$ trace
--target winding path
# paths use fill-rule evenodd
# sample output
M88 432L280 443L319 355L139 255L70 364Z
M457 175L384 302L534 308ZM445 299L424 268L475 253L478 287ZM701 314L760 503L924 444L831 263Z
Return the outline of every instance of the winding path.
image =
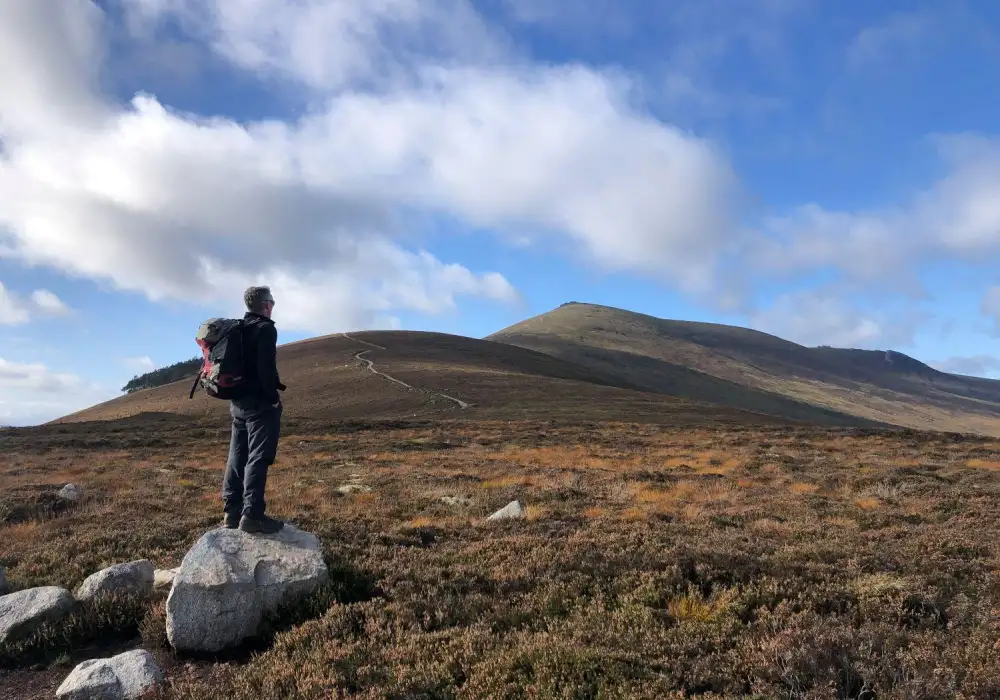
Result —
M362 356L372 351L371 349L358 352L353 356L358 360L365 364L366 369L372 373L382 377L407 389L421 391L439 396L453 402L463 410L475 405L434 390L417 388L376 369L375 365L373 361ZM373 349L386 350L386 348L351 336L347 333L342 333L343 337L358 343L370 346Z

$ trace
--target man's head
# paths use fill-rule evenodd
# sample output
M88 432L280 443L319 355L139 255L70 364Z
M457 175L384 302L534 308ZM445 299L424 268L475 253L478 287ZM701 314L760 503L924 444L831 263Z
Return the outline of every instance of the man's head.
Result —
M268 286L254 286L247 289L244 294L244 300L248 311L270 318L274 304L274 299Z

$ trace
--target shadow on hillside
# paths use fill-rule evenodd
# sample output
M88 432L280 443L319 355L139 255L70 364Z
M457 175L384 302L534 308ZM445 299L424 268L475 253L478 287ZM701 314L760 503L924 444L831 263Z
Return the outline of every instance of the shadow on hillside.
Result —
M594 368L608 375L615 376L621 384L693 401L712 403L742 410L800 420L827 426L887 427L886 425L793 399L782 395L744 386L697 371L681 365L646 356L620 350L600 348L561 339L546 350L567 361Z
M218 432L219 423L189 416L166 413L146 413L119 419L70 423L51 423L35 426L0 429L0 450L27 452L42 452L55 449L69 450L112 449L165 446L189 440L213 436Z

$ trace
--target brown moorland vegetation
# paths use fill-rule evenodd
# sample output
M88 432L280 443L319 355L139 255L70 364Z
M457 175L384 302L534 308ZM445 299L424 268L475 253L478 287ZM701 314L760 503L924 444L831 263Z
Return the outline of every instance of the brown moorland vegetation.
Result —
M996 534L1000 525L1000 442L953 434L795 426L591 421L311 421L290 418L269 483L269 507L320 537L333 575L331 585L304 605L284 612L255 646L217 658L178 657L164 647L162 602L83 608L70 620L0 651L0 698L47 698L77 660L142 644L156 655L168 674L160 698L192 699L381 698L724 698L983 699L999 697L1000 569ZM73 588L92 572L111 564L148 556L159 567L175 566L200 535L219 521L218 495L227 435L224 420L166 415L0 431L0 560L15 588L54 583ZM526 521L486 523L483 517L517 497L530 509ZM68 480L82 485L85 499L69 507L55 506L51 494ZM342 496L336 487L352 480L372 491ZM471 506L448 506L443 495L467 496Z
M490 335L488 339L550 354L644 389L756 411L811 420L797 409L802 404L864 419L920 429L973 432L1000 437L1000 384L998 380L947 374L898 352L802 346L756 330L719 324L662 319L617 308L591 304L569 303Z

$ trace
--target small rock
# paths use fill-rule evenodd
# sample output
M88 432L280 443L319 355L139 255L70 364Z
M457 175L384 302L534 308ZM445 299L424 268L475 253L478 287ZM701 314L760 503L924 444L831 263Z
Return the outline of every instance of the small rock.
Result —
M525 515L525 511L519 501L512 501L508 505L489 516L487 520L492 521L506 519L514 519L523 518Z
M88 660L78 665L63 682L56 691L56 697L62 700L131 700L140 697L148 688L163 682L163 675L149 651L138 649L107 658Z
M342 494L347 495L354 493L361 493L372 492L371 488L362 484L354 483L349 483L341 486L337 488L337 491Z
M142 596L147 596L151 594L154 584L154 567L151 561L145 559L115 565L108 567L89 576L81 585L75 593L77 600L90 600L96 596L118 591L135 593Z
M463 507L472 505L473 500L465 496L453 496L445 495L447 496L442 496L440 500L447 505L457 507Z
M0 595L6 594L8 587L6 579L5 570L3 567L0 567Z
M154 589L158 590L170 587L180 567L173 569L158 569L154 571Z
M281 605L309 595L329 579L319 539L286 523L282 530L273 535L252 535L236 529L216 529L208 532L187 552L175 577L166 605L166 628L168 640L176 650L216 652L255 635L264 615L275 610Z
M73 501L78 501L82 495L82 491L80 487L71 483L62 487L57 495L64 500Z
M74 600L70 592L60 587L47 586L23 590L0 597L0 644L28 635L45 622L63 619L74 607Z

